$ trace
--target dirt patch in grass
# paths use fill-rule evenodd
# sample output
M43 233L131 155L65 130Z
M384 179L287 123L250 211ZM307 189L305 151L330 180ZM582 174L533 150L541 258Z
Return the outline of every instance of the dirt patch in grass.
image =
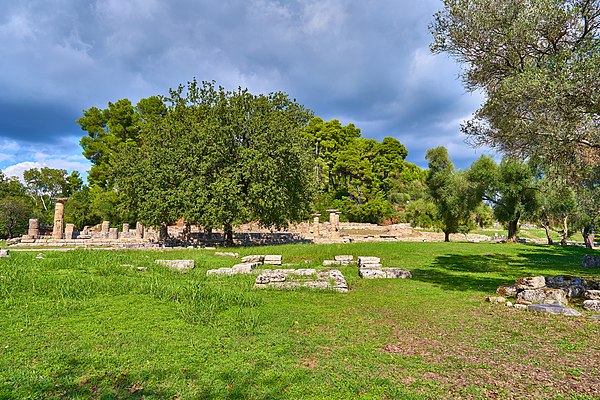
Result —
M402 368L400 383L433 381L445 388L452 397L475 398L538 398L574 397L600 398L600 345L598 341L598 330L593 334L593 325L583 319L570 319L542 316L514 310L491 309L483 306L469 313L468 317L460 328L451 321L447 324L425 324L419 328L394 328L390 336L393 340L383 345L380 352L392 354L404 359L416 357L428 365L424 370L418 371Z

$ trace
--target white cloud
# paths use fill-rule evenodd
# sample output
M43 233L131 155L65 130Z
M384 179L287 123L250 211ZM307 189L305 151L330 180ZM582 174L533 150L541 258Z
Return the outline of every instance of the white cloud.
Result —
M85 162L72 160L72 156L65 159L60 159L56 158L50 159L43 159L40 161L26 161L11 165L3 169L2 172L7 176L14 176L22 180L24 171L34 168L41 168L45 167L57 169L66 169L68 174L72 171L79 171L84 177L87 173L85 172L90 169L90 164Z

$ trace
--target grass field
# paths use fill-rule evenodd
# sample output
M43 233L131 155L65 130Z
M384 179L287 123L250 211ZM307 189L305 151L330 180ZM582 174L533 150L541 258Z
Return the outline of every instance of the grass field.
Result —
M96 251L46 252L44 259L36 259L37 252L12 252L10 259L0 259L0 398L141 398L233 398L242 399L335 398L413 399L442 398L559 398L600 399L600 323L588 317L547 316L484 302L485 295L493 294L497 286L528 275L598 275L600 271L581 269L581 258L590 250L574 247L454 243L367 243L342 245L301 245L234 249L241 254L284 254L284 261L303 268L320 266L322 260L340 254L381 256L384 266L405 268L413 272L413 280L360 280L355 266L341 267L351 289L347 294L333 292L253 290L253 276L206 277L206 269L232 266L236 260L202 250L148 251ZM197 268L187 273L176 273L154 263L155 259L195 259Z

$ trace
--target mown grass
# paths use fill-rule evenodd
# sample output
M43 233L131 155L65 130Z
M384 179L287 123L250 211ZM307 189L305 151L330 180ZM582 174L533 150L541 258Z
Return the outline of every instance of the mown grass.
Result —
M241 254L284 254L284 262L299 268L316 267L335 254L380 255L385 266L406 268L414 273L412 280L360 280L355 266L341 267L351 289L347 294L301 290L286 292L253 289L252 276L206 277L206 269L231 266L237 259L213 255L214 251L199 250L151 251L95 251L47 252L44 259L36 259L37 252L13 252L10 259L0 259L0 398L273 398L485 398L599 398L600 378L597 366L600 361L599 323L586 317L572 318L534 314L483 302L498 286L528 275L585 275L599 272L581 269L581 260L587 249L573 247L453 243L367 243L343 245L300 245L235 249ZM195 260L197 268L187 273L174 272L153 262L164 258Z

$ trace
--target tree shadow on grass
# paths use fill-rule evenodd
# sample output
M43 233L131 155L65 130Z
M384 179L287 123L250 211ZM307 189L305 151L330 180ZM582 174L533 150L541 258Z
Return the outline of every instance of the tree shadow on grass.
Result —
M582 268L581 263L583 256L590 251L577 247L523 246L518 248L511 254L476 254L472 255L456 254L449 254L437 256L430 266L411 270L414 280L430 283L447 290L474 290L488 292L493 292L500 285L512 284L516 279L525 276L541 275L545 276L566 275L589 276L600 272Z

